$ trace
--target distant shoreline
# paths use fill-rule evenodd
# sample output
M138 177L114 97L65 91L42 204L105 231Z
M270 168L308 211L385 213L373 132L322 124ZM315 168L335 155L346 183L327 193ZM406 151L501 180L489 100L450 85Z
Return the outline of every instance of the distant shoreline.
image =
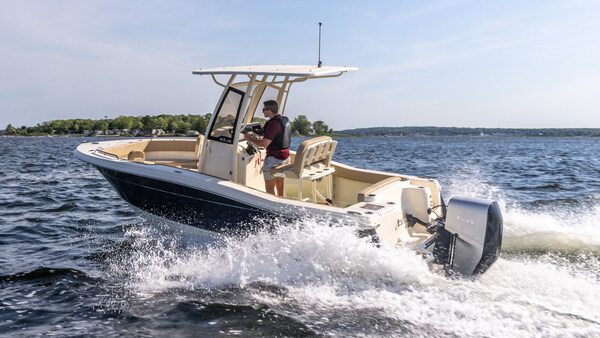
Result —
M83 119L54 120L41 123L33 127L22 126L18 129L9 124L4 130L0 130L0 135L29 136L54 136L58 135L84 137L82 136L115 137L160 137L193 136L205 133L210 123L212 114L199 115L195 114L180 114L176 115L160 114L162 115L130 116L120 116L116 118L99 120ZM395 127L376 127L335 130L328 127L323 121L309 122L305 115L300 115L291 122L293 134L309 136L327 135L337 137L365 137L369 136L394 137L600 137L600 128L482 128L460 127L413 126Z
M484 136L478 135L357 135L339 134L335 133L326 135L335 138L403 138L479 138L502 138L506 137L515 138L590 138L600 137L600 135L482 135ZM146 135L86 135L80 134L56 135L48 134L46 135L0 135L0 138L76 138L162 138L185 137L196 137L198 136L176 135L162 135L158 136ZM294 135L293 137L305 138L318 137L315 135Z
M395 137L433 137L437 136L442 137L600 137L600 128L534 128L530 129L524 128L472 128L450 127L375 127L371 128L362 128L332 131L335 134L340 134L356 136L372 136Z

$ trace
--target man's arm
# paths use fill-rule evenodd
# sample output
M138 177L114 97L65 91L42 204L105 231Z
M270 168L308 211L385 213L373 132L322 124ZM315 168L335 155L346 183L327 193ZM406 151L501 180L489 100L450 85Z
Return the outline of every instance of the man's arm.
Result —
M264 138L261 139L257 137L253 134L244 134L244 139L249 142L259 147L265 148L268 147L272 140Z

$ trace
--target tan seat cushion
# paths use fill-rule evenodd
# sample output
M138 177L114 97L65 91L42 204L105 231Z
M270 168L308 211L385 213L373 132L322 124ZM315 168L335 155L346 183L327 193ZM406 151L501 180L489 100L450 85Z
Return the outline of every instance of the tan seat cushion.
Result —
M385 179L374 184L360 191L357 198L358 202L363 202L365 198L365 196L367 196L388 185L398 181L402 181L402 178L398 177L390 177L386 179Z
M289 163L280 165L273 167L270 171L271 175L274 176L280 176L280 177L284 175L286 171L292 171L294 164L292 163Z
M130 151L127 157L127 159L128 161L143 162L145 161L145 155L144 151L138 150L134 150Z

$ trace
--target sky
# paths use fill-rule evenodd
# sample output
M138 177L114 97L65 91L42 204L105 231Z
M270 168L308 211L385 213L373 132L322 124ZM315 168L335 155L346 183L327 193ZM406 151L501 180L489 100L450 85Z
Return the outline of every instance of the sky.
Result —
M318 22L323 22L321 59L324 65L359 67L359 71L345 74L339 78L314 80L293 85L286 110L288 116L306 115L310 121L322 120L335 130L382 126L419 126L517 128L600 128L600 1L459 1L293 1L289 0L267 1L109 1L60 1L0 0L0 130L10 123L15 127L30 126L55 119L116 117L120 115L205 114L214 110L221 89L209 77L192 75L194 69L227 66L285 64L315 65L318 60Z

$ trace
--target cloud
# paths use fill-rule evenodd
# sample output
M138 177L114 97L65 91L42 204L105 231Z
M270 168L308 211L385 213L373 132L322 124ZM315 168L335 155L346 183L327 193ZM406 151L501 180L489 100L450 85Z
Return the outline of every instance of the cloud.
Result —
M29 125L56 118L116 116L120 114L205 113L213 110L219 90L209 79L191 76L191 71L196 68L251 64L307 63L316 62L316 22L324 21L323 61L329 65L360 66L361 72L344 75L340 80L318 81L295 88L290 99L298 108L295 113L314 113L335 129L365 125L365 112L387 112L386 125L431 124L454 114L456 126L478 124L481 114L503 115L487 122L515 126L537 123L542 115L549 124L559 125L573 123L567 116L543 114L553 106L567 107L571 101L584 115L598 110L596 74L600 74L600 46L594 42L600 38L599 5L582 1L576 5L538 1L521 3L453 1L411 3L390 1L381 3L352 2L343 4L314 2L301 3L271 1L265 4L182 1L176 3L153 0L149 1L3 1L0 13L0 75L0 129L8 123ZM531 116L509 114L523 109L532 112ZM599 126L597 119L587 118ZM303 97L295 102L297 93ZM398 112L410 112L409 117Z
M213 103L198 103L198 99L206 99L202 93L213 93L210 89L198 92L198 84L207 82L195 82L191 72L203 60L208 63L213 61L206 54L213 48L209 42L202 44L203 50L191 48L183 41L175 39L170 40L169 35L144 37L145 20L162 21L161 26L176 17L171 14L157 14L151 11L142 20L130 12L143 11L144 6L133 6L127 9L128 14L116 13L116 5L105 6L95 2L71 3L67 6L57 6L53 3L39 2L13 2L4 8L1 25L3 62L0 66L0 71L6 81L0 82L0 123L8 123L32 125L45 120L60 118L115 116L119 114L142 114L186 112L205 113L212 110ZM134 39L122 35L135 35ZM124 30L121 34L113 30Z

